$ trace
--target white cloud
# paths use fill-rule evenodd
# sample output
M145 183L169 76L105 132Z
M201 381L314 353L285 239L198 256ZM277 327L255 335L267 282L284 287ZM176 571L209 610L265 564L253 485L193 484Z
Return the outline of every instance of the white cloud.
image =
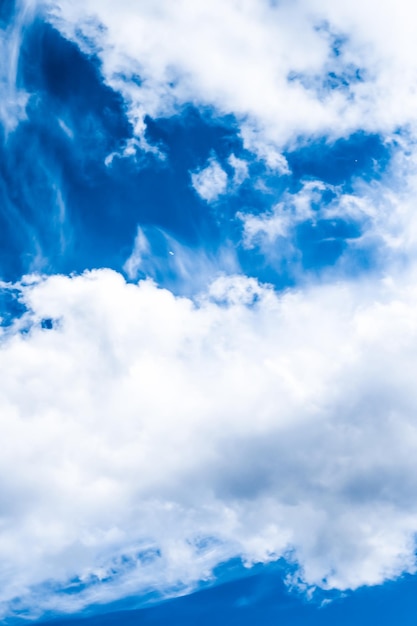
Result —
M308 181L303 184L301 190L293 194L288 193L283 196L283 200L266 212L256 214L244 213L238 213L237 217L243 222L243 245L249 249L257 245L264 249L276 244L277 239L284 239L291 241L293 234L293 230L299 223L317 219L318 215L322 216L325 211L319 213L313 209L312 202L320 202L323 191L330 187L319 181Z
M183 0L173 3L162 0L132 4L129 0L122 0L116 5L109 0L55 0L48 4L51 20L67 36L77 40L83 48L93 46L102 60L105 80L125 96L138 135L143 134L143 115L170 115L186 103L213 107L220 113L234 113L240 122L243 136L250 139L250 149L279 153L280 147L302 135L309 137L326 134L331 137L344 136L358 129L389 134L399 126L410 125L414 130L417 101L417 45L413 26L414 4L409 0L335 3L329 0L297 0L272 3L266 0L217 0L199 3ZM336 55L333 48L338 37L340 42ZM129 79L140 75L141 81Z
M355 225L357 232L352 238L342 237L347 249L338 262L339 270L351 253L360 249L379 256L381 266L387 271L416 259L417 225L415 209L415 199L417 191L417 154L414 140L407 137L395 141L390 147L390 162L383 173L379 173L368 182L359 177L352 178L350 192L343 191L343 186L327 184L319 180L305 180L300 189L293 193L287 191L282 194L280 201L264 212L239 211L236 217L242 221L242 244L246 249L256 248L263 253L270 264L279 264L284 258L292 260L292 271L297 273L297 260L300 254L296 239L296 229L301 223L309 222L313 225L324 219L328 224L337 219ZM325 203L322 196L329 192L333 198Z
M75 277L54 276L22 287L22 295L32 310L29 331L10 330L3 335L0 352L1 472L1 558L0 599L4 612L12 610L11 598L19 596L19 607L75 609L89 602L101 602L152 587L168 590L181 581L186 588L208 575L214 565L236 554L250 562L268 560L292 553L300 565L300 574L307 584L344 588L379 582L415 568L417 438L415 420L417 401L415 382L417 334L415 274L369 283L319 286L280 295L242 276L220 278L198 305L147 282L128 286L114 271L102 270ZM51 581L63 583L76 577L92 585L71 596L54 594ZM138 551L157 546L161 555L141 560ZM53 330L41 329L41 319L54 319ZM17 323L27 327L29 318Z
M214 202L222 195L228 193L233 194L239 187L249 176L249 166L248 162L237 157L232 152L228 159L228 163L233 170L233 174L229 179L227 174L215 158L211 157L203 168L195 172L191 172L191 181L193 187L200 197L209 203Z
M231 154L228 159L228 162L234 171L233 181L236 186L240 185L248 178L249 174L249 170L248 163L244 160L237 157L233 154Z
M208 202L212 202L218 199L220 195L226 192L227 186L227 175L218 162L213 158L211 158L207 166L197 172L191 173L191 179L193 187L200 197Z

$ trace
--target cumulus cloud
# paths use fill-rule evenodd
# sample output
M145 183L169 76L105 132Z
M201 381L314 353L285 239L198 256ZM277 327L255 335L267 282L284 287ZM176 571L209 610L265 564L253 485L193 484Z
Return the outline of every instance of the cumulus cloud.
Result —
M218 162L213 158L211 158L207 166L196 172L191 173L191 179L193 187L200 197L208 202L214 202L221 194L225 193L227 186L227 175Z
M215 157L211 157L203 168L191 173L191 182L194 189L200 197L210 203L214 202L221 196L227 193L233 194L249 176L249 164L246 160L236 157L232 152L227 161L233 171L233 175L229 178L227 174ZM274 170L279 169L274 162Z
M186 589L209 574L215 565L237 554L250 563L287 556L299 564L298 576L308 584L343 589L379 582L415 568L417 446L415 381L417 329L415 276L389 277L376 283L322 285L280 294L243 276L221 276L198 301L177 297L148 280L134 285L108 269L73 277L32 278L18 287L29 312L2 335L0 357L2 374L0 399L2 455L0 460L2 481L0 557L3 565L0 583L0 601L4 614L16 608L74 610L90 602L103 602L153 587L167 592L174 587ZM79 593L64 594L72 585Z
M143 135L145 115L170 115L186 103L214 107L219 114L233 113L240 123L243 136L252 150L270 155L300 137L326 135L334 138L346 135L359 129L369 132L390 133L401 125L415 127L416 91L416 43L412 18L414 7L410 0L337 3L326 0L301 0L273 3L268 1L240 0L201 2L182 0L173 4L163 0L133 5L129 0L120 1L116 7L110 0L87 0L83 3L66 0L55 0L47 4L49 17L64 35L75 40L86 50L96 52L102 61L105 80L124 95L138 135Z

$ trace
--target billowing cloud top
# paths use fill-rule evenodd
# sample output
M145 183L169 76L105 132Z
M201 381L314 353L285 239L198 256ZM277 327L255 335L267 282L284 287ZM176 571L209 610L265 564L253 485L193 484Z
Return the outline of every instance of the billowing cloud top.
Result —
M288 565L288 582L301 588L354 589L415 571L417 452L416 391L417 305L415 244L417 49L410 2L303 0L152 1L54 0L50 2L6 2L0 10L0 66L2 295L0 413L1 417L0 604L2 616L69 612L155 591L163 595L185 593L212 576L216 566L236 557L249 566L284 559Z

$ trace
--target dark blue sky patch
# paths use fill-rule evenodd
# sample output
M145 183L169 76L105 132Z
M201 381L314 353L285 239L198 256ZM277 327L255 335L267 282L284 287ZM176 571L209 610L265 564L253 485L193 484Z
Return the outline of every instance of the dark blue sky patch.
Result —
M2 274L7 278L13 279L23 272L33 269L43 269L43 260L33 267L37 257L46 251L51 260L61 253L65 216L61 215L63 209L60 197L60 183L62 176L61 170L62 164L59 158L59 143L51 138L51 133L28 122L21 124L5 146L0 147L0 153L3 158L1 170L2 185L4 190L4 202L1 207L0 219L11 218L11 229L7 249L15 249L21 253L15 255L13 262L5 265L6 257L2 256Z
M345 139L340 139L333 143L329 143L325 138L318 141L312 142L305 146L285 154L292 172L295 185L302 179L317 179L333 185L342 185L344 192L352 192L352 184L354 179L359 177L366 182L379 177L385 170L389 162L391 154L390 148L385 144L380 136L358 132Z
M210 158L215 158L230 177L233 173L227 160L233 152L237 157L244 152L235 119L231 116L216 118L211 110L201 110L188 106L183 113L172 118L153 120L147 118L147 139L153 144L158 145L167 156L166 167L156 172L148 171L141 176L141 186L149 207L146 213L153 218L148 222L168 230L171 234L180 238L183 242L193 246L202 245L212 250L232 234L230 222L240 204L237 197L228 195L214 208L209 206L206 201L200 198L192 186L190 173L206 167Z
M26 33L20 60L20 84L32 95L28 107L28 121L22 122L3 150L3 184L5 196L0 221L11 215L11 226L2 230L6 235L0 273L4 278L13 279L31 269L68 273L92 267L108 266L120 270L131 251L138 224L160 227L187 244L215 249L223 237L217 219L191 186L190 171L202 166L213 153L224 163L233 147L242 149L233 118L216 120L209 111L198 111L190 107L171 120L148 120L147 140L160 146L167 155L165 162L139 151L136 158L121 158L116 155L108 167L104 163L110 154L121 152L133 135L121 97L102 83L99 65L95 57L83 55L75 45L65 40L51 27L38 19ZM23 228L15 229L20 219Z
M7 328L16 320L22 317L27 311L25 304L21 301L19 289L7 288L0 288L0 313L1 311L0 326L3 328Z
M15 0L2 0L0 4L0 27L3 28L7 27L8 23L9 25L15 12Z
M97 265L94 261L94 227L90 233L89 252L78 262L77 250L73 243L78 240L77 219L83 213L93 212L96 205L84 191L96 187L101 190L101 182L108 175L103 161L110 151L118 150L131 135L131 128L126 118L121 98L101 83L96 61L82 55L75 46L64 39L51 27L37 20L25 34L19 65L19 85L31 94L27 110L28 119L20 124L16 130L1 147L0 220L4 225L2 231L5 237L0 272L3 278L14 279L24 272L36 269L52 272L78 270ZM101 223L96 219L95 228Z
M254 250L243 250L240 245L242 224L235 214L241 212L256 215L269 211L286 194L298 191L306 179L318 179L351 191L353 178L359 176L366 181L381 174L389 159L389 151L379 136L359 133L331 144L324 138L286 154L292 173L287 176L270 170L244 148L234 116L218 116L213 109L188 106L172 118L146 119L146 139L165 155L164 160L138 149L135 156L123 156L124 147L133 137L124 102L120 96L103 83L98 59L94 54L86 55L39 18L25 31L19 66L18 85L30 94L26 120L0 146L0 242L3 252L0 259L0 277L11 281L28 271L72 273L95 267L109 267L120 270L131 253L138 226L162 230L185 246L212 256L226 245L235 246L243 272L282 287L294 282L293 258L270 259ZM296 246L295 259L302 258L304 267L319 270L336 262L352 233L340 228L336 234L324 232L328 226L311 227L307 223L289 236L288 249ZM205 167L211 158L216 159L228 176L228 192L210 205L192 188L191 173ZM233 185L233 169L228 161L231 154L247 161L250 176L240 185ZM175 264L164 268L164 279L175 290ZM333 200L335 192L330 189L323 192L316 210Z
M8 196L8 187L3 175L0 180L0 237L1 259L1 269L0 278L5 280L18 278L23 272L26 265L25 260L25 255L31 250L33 251L30 238L30 227L20 215L12 200ZM0 161L0 172L3 169Z
M170 118L163 118L156 120L146 118L147 125L146 136L149 141L154 144L162 144L165 148L174 169L177 173L204 167L211 154L215 153L223 167L227 158L232 152L243 152L242 141L239 136L239 129L235 118L231 116L217 117L212 109L198 109L190 105L185 108L183 113Z
M37 18L26 33L20 53L19 73L21 86L33 94L48 94L48 106L56 105L52 112L56 114L58 110L85 113L93 112L98 116L103 115L112 99L113 105L118 101L119 111L123 109L122 98L103 83L100 71L100 62L96 57L83 54L75 44L67 40L49 24ZM115 132L123 118L117 115Z
M297 243L297 247L301 252L303 269L308 270L319 270L324 267L335 264L346 248L350 239L358 238L361 234L360 226L353 222L348 222L341 219L306 221L299 225L296 229L295 238Z
M44 330L51 330L53 329L56 322L51 318L46 318L41 320L41 328Z
M60 126L60 133L71 139L73 156L80 169L86 170L85 175L88 176L88 165L105 159L108 154L120 148L126 140L132 136L132 129L126 117L125 106L121 97L102 82L99 61L93 56L88 57L80 52L76 45L66 40L51 26L38 20L32 26L26 35L20 58L20 77L23 88L32 94L29 109L30 118L33 125L48 130L51 123ZM56 137L57 133L53 133L50 138Z
M288 591L283 582L285 570L281 562L265 565L260 565L245 570L240 561L228 563L219 573L222 583L199 591L193 594L135 610L120 606L117 612L106 613L101 606L101 612L95 615L88 615L37 622L54 626L145 626L157 625L184 626L199 624L208 626L215 623L221 626L241 626L257 624L264 626L304 626L309 623L313 626L352 626L368 626L377 622L379 626L391 626L396 623L405 626L414 626L416 621L415 597L417 590L417 576L406 575L395 581L378 586L361 588L354 592L315 592L312 601L308 601L302 594ZM18 619L10 619L5 622L8 626L24 623Z

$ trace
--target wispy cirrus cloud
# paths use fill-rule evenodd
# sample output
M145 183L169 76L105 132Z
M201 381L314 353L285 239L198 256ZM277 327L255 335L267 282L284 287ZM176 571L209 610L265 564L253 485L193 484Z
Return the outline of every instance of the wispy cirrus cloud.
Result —
M3 59L7 59L7 63L2 64L0 70L0 92L1 96L0 113L0 118L3 130L7 134L14 130L20 121L26 117L26 106L30 95L23 89L19 79L19 60L23 36L27 25L31 23L35 12L36 0L21 0L15 7L13 3L6 3L0 14L0 52Z

